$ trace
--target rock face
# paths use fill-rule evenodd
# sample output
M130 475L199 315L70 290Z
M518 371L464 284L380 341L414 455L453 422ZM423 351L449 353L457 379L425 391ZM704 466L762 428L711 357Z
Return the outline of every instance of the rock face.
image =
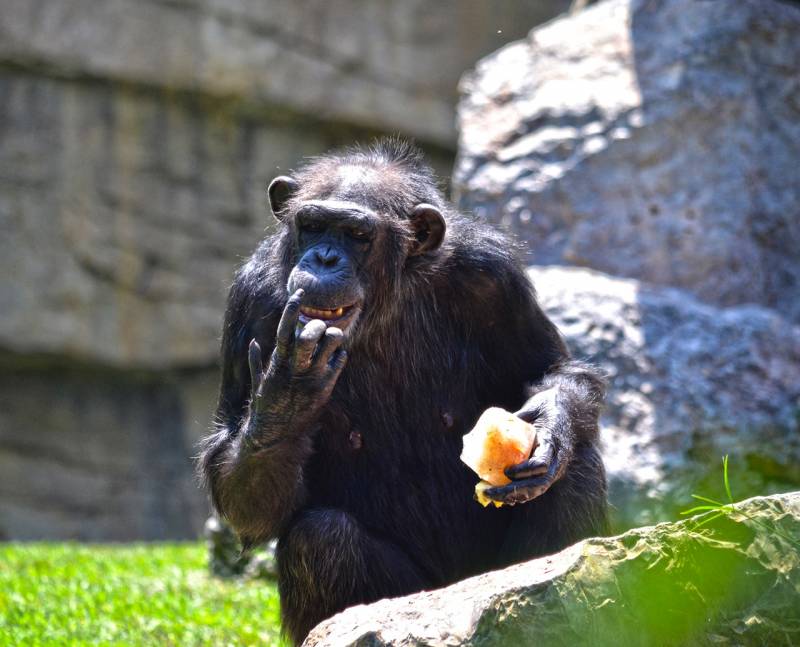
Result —
M0 538L149 539L198 536L207 513L204 496L195 486L190 458L196 441L207 427L216 395L218 342L225 295L236 265L251 252L271 220L266 210L266 182L310 155L389 131L418 137L438 169L449 169L455 137L452 115L457 77L475 59L567 6L568 0L507 4L500 10L481 1L431 3L393 1L365 7L363 3L191 0L64 0L0 0L0 295Z
M674 518L695 491L712 492L721 496L720 456L730 454L734 488L739 497L800 486L800 328L768 308L753 305L722 308L705 305L683 290L652 287L631 279L622 279L579 268L535 267L528 271L543 307L562 332L574 356L597 363L609 376L607 406L602 419L605 461L609 474L615 526L623 528Z
M780 496L751 499L736 506L736 512L699 528L693 520L637 529L617 537L587 540L552 556L478 576L440 590L354 607L317 626L304 643L305 647L372 645L412 646L431 645L693 645L727 644L744 645L795 644L800 638L800 492Z
M707 302L723 306L758 302L800 322L800 80L800 5L769 0L607 0L577 14L553 21L481 61L463 80L459 111L460 147L453 185L461 206L508 228L528 244L534 263L581 265L658 284L685 287Z
M314 151L322 139L293 136L267 124L247 124L221 109L205 115L189 102L108 86L81 85L20 74L5 74L0 81L0 141L0 222L7 233L0 238L0 266L6 278L1 289L0 346L15 353L44 353L124 367L154 368L211 366L215 360L225 292L237 260L250 252L270 221L264 207L264 186L275 169Z
M234 99L263 108L270 106L385 132L400 131L450 147L455 136L452 114L458 76L478 58L570 6L568 0L546 0L537 3L517 2L494 6L478 0L438 2L394 1L368 6L355 0L336 2L277 0L262 2L251 0L116 0L99 5L91 0L67 0L57 3L40 0L3 0L0 15L0 59L29 67L45 68L62 76L122 80L135 85L163 87Z
M217 370L147 372L112 369L89 365L14 357L12 362L0 361L0 540L42 540L71 539L121 541L133 539L197 538L197 529L207 514L207 507L194 482L192 460L197 440L206 427L216 394Z

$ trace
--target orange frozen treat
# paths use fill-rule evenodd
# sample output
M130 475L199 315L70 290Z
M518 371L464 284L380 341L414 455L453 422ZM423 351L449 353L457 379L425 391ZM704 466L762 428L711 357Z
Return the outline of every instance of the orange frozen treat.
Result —
M505 485L511 482L504 474L504 469L527 460L536 445L536 434L534 426L524 421L512 413L500 408L492 407L483 413L472 430L463 437L463 450L460 458L468 466L484 481L493 486Z

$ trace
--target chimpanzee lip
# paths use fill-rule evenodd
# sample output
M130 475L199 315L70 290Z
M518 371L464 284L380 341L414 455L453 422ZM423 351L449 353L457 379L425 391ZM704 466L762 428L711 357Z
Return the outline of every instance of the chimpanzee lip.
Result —
M336 308L320 308L313 306L304 305L300 307L299 319L304 325L315 318L323 321L329 325L335 325L340 322L347 320L354 310L357 304L351 304L346 306L340 306Z

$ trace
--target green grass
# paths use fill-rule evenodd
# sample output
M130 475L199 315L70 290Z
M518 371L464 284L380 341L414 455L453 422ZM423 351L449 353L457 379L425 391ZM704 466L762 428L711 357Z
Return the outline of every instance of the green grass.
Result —
M0 544L0 645L23 645L27 647L42 645L283 645L279 636L278 595L275 585L262 581L221 580L208 576L206 569L206 550L200 543L179 545L150 544L122 545L36 544Z

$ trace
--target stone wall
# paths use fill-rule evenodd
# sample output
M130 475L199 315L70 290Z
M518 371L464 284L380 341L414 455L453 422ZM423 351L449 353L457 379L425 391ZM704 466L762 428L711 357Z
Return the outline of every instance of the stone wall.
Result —
M195 488L190 457L211 416L217 380L216 355L225 294L234 269L270 224L264 200L267 181L304 158L338 145L396 132L417 138L441 173L448 175L455 145L454 111L457 78L473 61L566 7L568 0L526 3L388 1L380 3L271 0L114 0L100 3L89 0L0 0L0 315L0 538L152 539L196 536L207 513L203 495Z

